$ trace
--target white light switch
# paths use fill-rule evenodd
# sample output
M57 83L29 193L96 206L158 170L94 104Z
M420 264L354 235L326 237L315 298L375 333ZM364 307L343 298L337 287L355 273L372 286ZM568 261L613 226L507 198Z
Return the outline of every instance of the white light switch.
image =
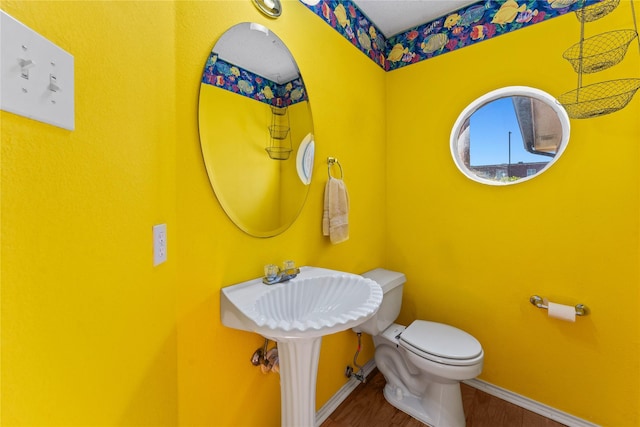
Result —
M74 57L4 12L0 10L0 109L16 114L70 130L75 129L74 110Z

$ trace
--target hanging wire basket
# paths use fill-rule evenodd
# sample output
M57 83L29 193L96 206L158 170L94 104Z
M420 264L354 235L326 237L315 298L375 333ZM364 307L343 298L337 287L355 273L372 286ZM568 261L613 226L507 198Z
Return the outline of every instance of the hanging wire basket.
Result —
M599 19L605 16L616 8L621 0L604 0L602 1L575 11L577 17L580 22L591 22Z
M283 107L271 106L271 110L274 115L283 116L287 113L287 107Z
M285 126L277 125L272 125L270 126L269 127L269 131L272 139L282 140L286 138L287 136L289 131L289 127Z
M272 146L265 148L270 158L276 160L287 160L290 156L292 149L287 147Z
M618 64L624 57L627 51L629 44L639 35L633 30L617 30L596 35L573 45L563 53L563 57L570 63L576 72L591 73L598 72Z
M640 87L640 79L636 78L614 80L602 82L582 87L563 94L558 97L558 101L564 106L570 118L578 119L591 118L615 112L625 107L633 97L636 92Z

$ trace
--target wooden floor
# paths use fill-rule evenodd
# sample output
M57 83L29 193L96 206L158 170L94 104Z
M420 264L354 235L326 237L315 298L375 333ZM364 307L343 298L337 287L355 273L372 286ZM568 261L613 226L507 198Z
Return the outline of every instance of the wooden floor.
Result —
M424 427L425 425L392 406L384 399L383 392L385 380L381 373L376 369L371 374L365 384L360 384L349 396L328 418L320 427ZM562 427L563 425L466 385L461 384L462 395L467 427Z

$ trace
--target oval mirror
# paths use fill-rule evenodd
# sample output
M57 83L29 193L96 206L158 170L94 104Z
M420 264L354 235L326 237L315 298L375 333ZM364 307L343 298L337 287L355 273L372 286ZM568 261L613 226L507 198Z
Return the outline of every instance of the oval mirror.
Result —
M489 185L508 185L526 181L545 171L558 159L565 149L569 139L570 127L568 115L559 102L546 92L528 87L517 86L498 89L479 98L470 104L460 115L456 121L451 134L450 145L452 156L459 170L472 180Z
M206 62L201 82L198 115L201 148L208 176L216 197L229 218L243 231L255 237L271 237L283 232L295 221L305 202L312 173L314 148L312 119L306 90L296 63L284 43L271 31L260 24L242 22L226 31L216 43Z

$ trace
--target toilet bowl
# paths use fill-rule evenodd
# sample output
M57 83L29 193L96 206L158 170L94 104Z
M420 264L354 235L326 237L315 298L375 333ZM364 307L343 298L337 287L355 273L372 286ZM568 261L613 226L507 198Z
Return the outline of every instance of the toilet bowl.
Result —
M416 320L408 326L392 323L397 319L401 306L403 286L406 280L404 274L382 269L376 269L362 275L375 280L383 288L383 300L379 309L375 316L353 330L372 334L375 347L375 362L386 381L384 392L385 399L392 405L422 422L434 427L465 427L465 420L460 389L460 381L471 379L480 374L482 370L484 354L480 343L471 335L455 327L440 323L421 320Z

